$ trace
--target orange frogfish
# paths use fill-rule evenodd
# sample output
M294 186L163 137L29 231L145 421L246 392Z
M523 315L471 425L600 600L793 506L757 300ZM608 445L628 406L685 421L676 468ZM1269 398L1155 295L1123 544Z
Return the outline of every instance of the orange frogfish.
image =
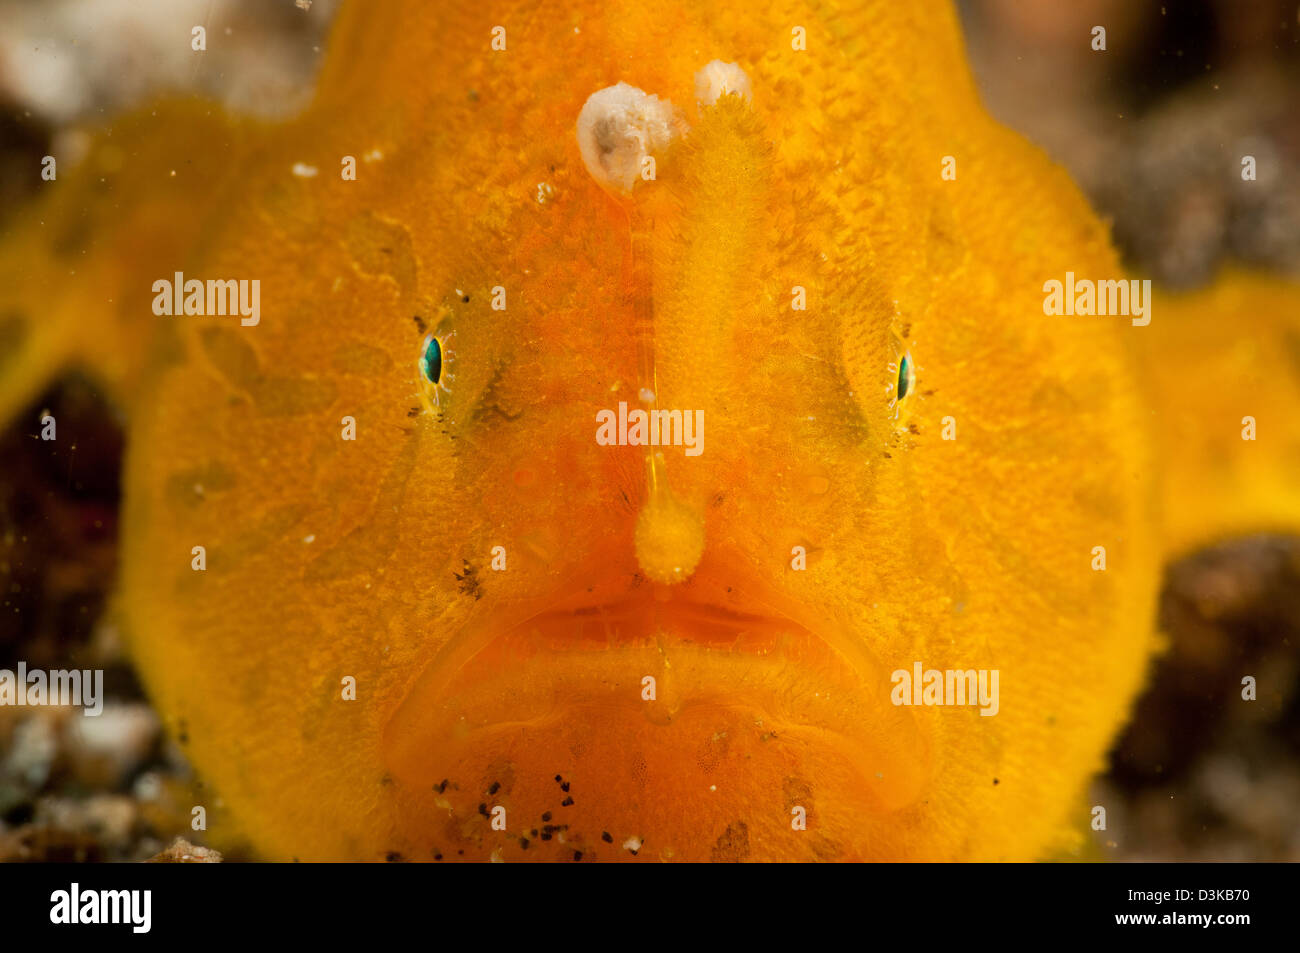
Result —
M128 423L117 615L154 704L224 805L208 836L248 838L265 858L316 860L1004 860L1049 857L1088 823L1083 794L1141 685L1155 641L1155 602L1163 559L1217 536L1300 524L1297 292L1277 279L1234 273L1206 297L1150 299L1128 284L1106 230L1062 169L982 110L948 2L421 2L349 3L337 21L313 105L284 125L237 119L195 102L166 102L118 121L10 222L0 248L0 415L15 414L52 375L76 366L95 374ZM1043 292L1065 281L1089 302L1056 314Z

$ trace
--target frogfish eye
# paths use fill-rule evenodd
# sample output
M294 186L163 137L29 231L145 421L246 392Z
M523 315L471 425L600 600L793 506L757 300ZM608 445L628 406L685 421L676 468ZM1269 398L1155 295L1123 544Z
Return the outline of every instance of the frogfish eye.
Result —
M426 337L419 362L421 371L427 381L432 384L438 384L442 375L443 356L441 343L437 336L431 334Z
M915 379L913 366L909 353L904 353L899 362L897 386L897 399L901 401L913 388Z

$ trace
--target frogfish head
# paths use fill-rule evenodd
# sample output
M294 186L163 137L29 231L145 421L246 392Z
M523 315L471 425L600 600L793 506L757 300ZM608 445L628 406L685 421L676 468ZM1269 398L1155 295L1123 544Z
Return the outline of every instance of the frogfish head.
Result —
M1050 414L1082 408L1081 390L1106 382L1106 370L1061 376L1060 352L1077 345L1028 328L1001 261L983 261L960 236L959 215L942 198L937 155L910 158L937 167L924 196L875 194L907 159L885 150L892 174L849 156L813 167L784 155L773 80L716 60L693 74L695 99L683 105L622 82L593 91L577 116L562 189L539 185L536 211L514 242L515 287L495 286L480 305L455 292L441 302L432 340L455 340L454 384L424 374L418 441L459 440L451 479L474 504L440 522L427 544L465 554L457 581L473 602L428 624L429 653L383 727L383 760L402 796L402 828L470 855L508 859L597 851L611 858L778 859L1018 856L1017 837L944 841L943 826L997 792L1005 815L1049 787L1015 771L1023 722L1051 723L1055 682L1022 690L1035 711L999 715L998 673L1033 670L1037 641L1061 637L1049 603L1100 591L1082 570L1063 576L1046 514L1045 485L1062 492L1084 435L1062 436ZM923 670L971 672L967 708L918 708ZM1092 506L1055 524L1075 533L1115 500L1099 483ZM483 268L476 248L450 269L475 276ZM900 249L896 232L909 219L919 228Z

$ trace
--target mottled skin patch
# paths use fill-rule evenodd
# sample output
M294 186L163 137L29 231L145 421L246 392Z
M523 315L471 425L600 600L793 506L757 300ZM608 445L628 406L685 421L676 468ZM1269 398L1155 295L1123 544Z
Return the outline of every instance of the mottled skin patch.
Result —
M286 126L253 126L178 103L124 119L2 245L0 309L22 353L0 385L0 413L11 413L53 371L78 361L94 366L130 415L120 613L151 696L230 809L210 834L248 834L268 857L312 859L850 859L1020 859L1038 857L1079 820L1069 813L1138 689L1149 650L1161 549L1155 500L1166 493L1173 540L1297 518L1295 376L1272 373L1283 351L1262 345L1243 366L1214 358L1242 324L1197 322L1211 346L1178 344L1177 305L1158 300L1147 330L1104 319L1044 319L1040 283L1061 274L1120 275L1106 232L1059 168L985 116L964 66L955 18L944 3L499 4L461 9L397 0L344 8L314 106ZM658 603L633 554L632 530L648 490L637 448L598 448L593 413L636 391L648 342L662 406L703 409L709 448L700 458L665 457L673 494L705 516L706 551L694 576L671 595L780 625L763 653L730 647L684 614L627 647L600 625L624 599L641 608L617 623L633 629ZM652 338L640 340L628 304L629 218L584 171L572 127L589 94L623 80L681 106L692 132L658 158L659 179L634 193L647 230L655 308ZM251 330L221 318L154 318L149 282L174 273L262 280L262 322ZM935 668L999 668L1004 688L1001 713L889 706L888 672L920 660ZM1208 455L1243 449L1202 417L1165 447L1163 416L1243 393L1277 434L1247 465L1208 466ZM416 360L425 330L457 332L456 380L447 401L423 412ZM1293 290L1242 279L1217 309L1274 332ZM741 64L754 98L693 107L693 73L712 58ZM422 741L472 699L495 717L466 749ZM441 661L482 632L515 639L463 662L478 678L440 695ZM326 170L375 148L355 182L290 175L299 160ZM900 407L891 403L901 348L915 361L916 389ZM478 809L493 782L513 821L499 832ZM790 829L791 798L817 794L807 832ZM661 679L653 706L640 702L641 678L653 662ZM495 23L511 26L509 53L492 54L486 40ZM548 627L537 613L569 599L573 617ZM959 180L940 181L939 158L960 156ZM1089 571L1089 551L1106 544L1111 570ZM493 545L509 550L509 572L487 570ZM789 571L794 544L813 554L806 572ZM807 27L808 51L790 50L791 24ZM214 483L197 503L185 484L197 474ZM193 545L208 547L208 571L189 570ZM520 711L562 684L550 710ZM842 743L855 726L868 734L867 751ZM1196 376L1182 376L1173 355L1195 357ZM340 699L342 678L356 678L358 701ZM340 439L343 416L357 419L357 440ZM808 310L791 311L793 286L805 288ZM957 420L957 440L939 439L946 416ZM507 288L508 308L491 309L494 287Z

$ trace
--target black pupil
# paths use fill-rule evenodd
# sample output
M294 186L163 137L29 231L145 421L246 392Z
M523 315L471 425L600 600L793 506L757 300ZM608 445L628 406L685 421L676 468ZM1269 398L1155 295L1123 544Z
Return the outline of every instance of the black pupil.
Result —
M431 383L437 384L440 378L442 357L440 344L437 338L431 338L427 344L424 356L424 369L426 376Z

